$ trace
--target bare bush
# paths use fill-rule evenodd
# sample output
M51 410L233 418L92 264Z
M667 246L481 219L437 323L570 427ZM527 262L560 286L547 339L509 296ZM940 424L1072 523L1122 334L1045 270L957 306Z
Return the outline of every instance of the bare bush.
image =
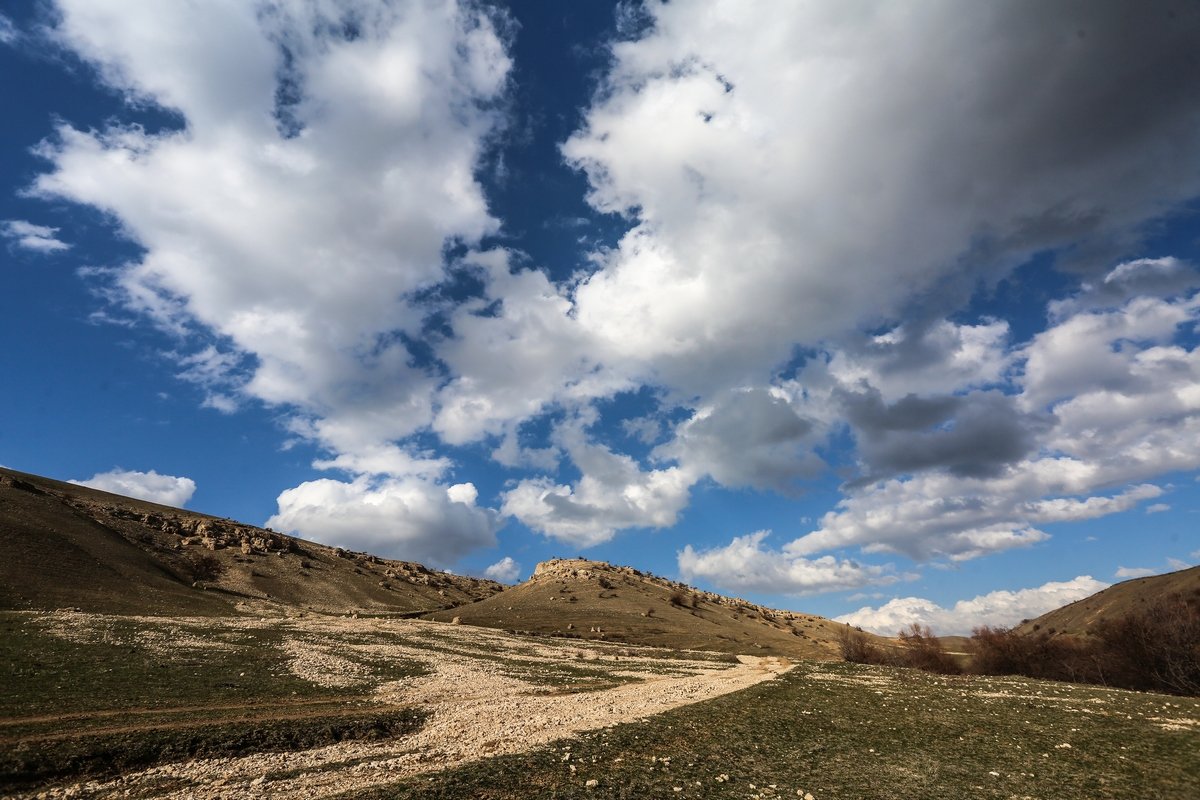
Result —
M216 557L209 554L192 554L187 561L187 568L194 581L215 581L225 572L225 565Z
M912 623L908 629L899 632L899 637L904 646L899 655L900 665L942 674L960 674L962 670L958 662L946 651L928 626L923 627L917 623Z
M1132 689L1151 690L1187 695L1200 695L1200 594L1193 593L1189 598L1178 594L1158 599L1143 609L1113 620L1106 620L1099 625L1097 632L1101 653L1100 663L1107 683Z
M1081 637L1043 633L1023 636L1014 630L987 627L976 629L972 638L972 671L981 674L1011 674L1044 679L1103 684L1116 687L1188 695L1200 695L1200 594L1189 597L1174 595L1158 599L1141 610L1100 622L1094 636Z
M847 625L839 632L839 639L840 651L843 659L851 663L893 665L893 660L887 652L871 642L866 635L859 630L851 628Z

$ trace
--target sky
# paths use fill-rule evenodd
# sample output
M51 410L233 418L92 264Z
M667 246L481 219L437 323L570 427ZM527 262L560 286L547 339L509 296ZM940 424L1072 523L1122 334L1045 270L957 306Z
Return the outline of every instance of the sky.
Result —
M1200 562L1200 6L1189 2L833 2L701 0L578 3L350 0L0 0L0 465L284 530L316 541L513 582L546 558L580 556L625 564L764 604L832 617L888 634L915 620L945 634L1019 622L1124 580Z

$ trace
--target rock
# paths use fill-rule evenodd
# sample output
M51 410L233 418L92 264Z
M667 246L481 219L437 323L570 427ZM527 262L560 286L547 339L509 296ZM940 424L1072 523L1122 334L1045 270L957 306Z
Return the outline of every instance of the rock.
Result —
M458 625L461 624L461 617L459 616L454 616L451 621L450 624L454 625Z
M599 781L596 779L590 779L585 782L585 787L591 788L599 786Z

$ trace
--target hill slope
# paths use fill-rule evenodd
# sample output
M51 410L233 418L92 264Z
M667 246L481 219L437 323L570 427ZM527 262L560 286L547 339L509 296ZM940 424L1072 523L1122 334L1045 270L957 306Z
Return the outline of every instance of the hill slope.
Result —
M0 468L0 609L76 607L86 611L155 615L228 614L269 605L331 613L418 613L470 603L501 591L501 584L433 571L417 563L388 560L313 543L261 528Z
M1179 594L1186 596L1200 593L1200 566L1179 571L1121 582L1083 599L1049 612L1035 619L1024 622L1015 629L1020 633L1046 632L1053 634L1087 634L1099 621L1120 617L1139 610L1156 600L1170 595Z
M457 609L429 614L428 619L509 630L677 648L829 659L839 657L838 637L844 626L821 617L765 608L740 600L702 591L631 568L580 559L564 559L540 563L529 580L488 599Z

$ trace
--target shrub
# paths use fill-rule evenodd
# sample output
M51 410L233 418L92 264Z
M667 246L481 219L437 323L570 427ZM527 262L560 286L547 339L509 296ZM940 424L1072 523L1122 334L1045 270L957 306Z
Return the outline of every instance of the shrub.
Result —
M1091 643L1064 636L1055 637L1048 634L1023 635L1012 629L984 627L975 629L971 642L972 660L971 671L979 674L1016 675L1043 679L1082 682L1101 682L1095 648Z
M899 636L904 646L899 655L901 665L941 674L959 674L963 671L957 661L948 654L928 626L923 627L917 623L912 623L908 629L899 632Z
M1122 688L1200 696L1200 596L1173 595L1155 600L1139 610L1098 623L1094 637L1076 637L1046 633L1022 635L1008 629L983 627L975 630L971 642L973 654L972 671L982 674L1015 674L1034 678L1103 684Z
M847 624L839 634L840 651L843 659L852 663L889 665L893 663L892 658L881 648L869 641L866 635L860 631L850 628Z
M188 558L187 567L193 581L215 581L224 573L225 568L222 562L215 556L208 554L198 554L193 554Z
M670 594L669 601L671 605L678 607L682 607L686 605L688 599L686 594L681 590L676 589Z
M1097 636L1101 656L1099 660L1105 681L1112 685L1141 690L1152 690L1187 695L1200 695L1200 596L1194 594L1189 597L1176 594L1155 600L1144 608L1116 619L1103 621L1098 627Z

